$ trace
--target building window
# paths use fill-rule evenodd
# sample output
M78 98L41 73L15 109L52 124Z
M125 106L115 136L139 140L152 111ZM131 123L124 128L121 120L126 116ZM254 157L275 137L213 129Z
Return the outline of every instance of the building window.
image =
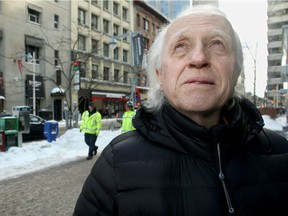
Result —
M119 48L117 47L115 48L114 48L113 52L114 56L114 60L119 60Z
M91 3L94 5L99 5L99 1L97 0L91 0Z
M127 50L123 50L123 62L128 62L128 51Z
M54 17L54 28L58 29L59 27L59 16L55 14Z
M108 67L104 67L104 71L103 69L104 73L103 76L104 74L103 79L104 80L110 81L109 80L109 68Z
M103 7L105 10L109 10L109 0L103 0Z
M113 27L113 35L115 36L119 35L119 25L114 24Z
M99 74L98 73L98 65L94 64L92 64L92 79L98 79Z
M86 66L85 62L81 62L80 65L79 69L80 71L80 77L86 77Z
M141 26L140 19L140 15L138 13L136 16L137 26L140 27Z
M91 49L92 53L98 54L98 43L99 45L98 40L92 39L91 43L92 45Z
M80 35L78 35L78 50L85 51L86 49L86 38L84 36Z
M124 83L128 83L128 72L126 71L124 71L123 76L123 81Z
M30 8L28 8L28 13L29 21L32 22L40 24L40 17L41 13L37 11Z
M54 50L54 66L58 66L59 64L59 50Z
M109 57L109 44L105 43L103 43L103 56L105 57Z
M114 69L114 80L115 82L119 82L119 73L120 73L119 69Z
M95 14L92 14L91 21L91 28L97 30L98 28L98 16L94 15Z
M56 85L59 85L57 86L61 85L62 80L61 79L61 71L58 67L56 70Z
M83 25L87 24L86 23L85 16L85 11L82 9L78 8L78 24Z
M122 10L122 17L124 20L128 20L128 9L123 7Z
M123 30L123 34L128 34L128 30L124 28L123 28L122 32ZM123 37L123 41L127 41L127 38L129 37Z
M109 34L109 21L104 19L103 22L103 27L104 33Z
M147 19L143 18L143 28L145 31L149 31L149 21Z
M113 14L115 15L119 15L119 5L115 2L113 2Z
M25 62L33 63L33 53L35 54L34 59L35 57L35 64L39 64L40 50L40 48L32 45L26 45L25 48Z
M145 37L143 37L143 47L147 49L148 49L149 45L149 39Z

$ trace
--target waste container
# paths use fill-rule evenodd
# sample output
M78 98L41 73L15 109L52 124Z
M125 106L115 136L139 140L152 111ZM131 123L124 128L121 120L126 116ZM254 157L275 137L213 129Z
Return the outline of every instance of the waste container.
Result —
M0 151L5 151L6 147L5 139L5 135L4 131L1 131L0 134Z
M58 122L54 120L49 120L51 121L46 121L44 125L44 135L47 139L48 142L52 142L53 140L56 141L56 136L57 138L59 128L58 127Z
M5 134L2 130L0 133L0 153L1 151L3 152L8 150L10 146L11 147L18 147L17 138L17 134Z
M8 149L9 147L14 146L18 146L17 140L17 136L18 132L19 124L18 118L14 117L6 116L8 117L1 117L0 120L0 137L1 135L0 151L4 151Z

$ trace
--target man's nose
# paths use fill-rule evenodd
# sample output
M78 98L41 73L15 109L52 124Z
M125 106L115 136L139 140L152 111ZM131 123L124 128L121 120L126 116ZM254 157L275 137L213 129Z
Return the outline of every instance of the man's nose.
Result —
M202 45L198 45L191 50L190 52L191 52L189 56L189 67L194 68L201 69L199 68L208 67L210 65L209 58L206 52L205 47L201 44Z

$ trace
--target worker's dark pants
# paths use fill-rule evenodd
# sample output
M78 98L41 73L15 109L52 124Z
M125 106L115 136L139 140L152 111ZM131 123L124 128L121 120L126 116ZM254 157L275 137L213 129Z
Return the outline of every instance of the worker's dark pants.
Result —
M91 134L85 133L84 138L85 138L85 142L89 147L88 156L93 156L93 152L96 151L97 151L98 147L96 146L95 145L97 139L97 135L93 134Z

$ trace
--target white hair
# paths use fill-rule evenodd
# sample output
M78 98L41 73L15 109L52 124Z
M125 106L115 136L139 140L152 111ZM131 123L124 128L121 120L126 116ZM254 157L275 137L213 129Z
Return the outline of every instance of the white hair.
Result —
M187 10L182 13L170 23L164 26L160 29L158 34L155 40L148 53L147 72L149 84L148 97L144 104L144 107L152 111L156 111L160 109L164 103L165 97L161 89L156 72L157 69L161 68L162 64L162 58L165 40L164 39L166 35L167 31L169 27L174 21L183 19L183 17L194 15L196 14L200 16L219 16L226 20L228 26L226 27L230 28L232 40L232 44L235 51L235 55L236 59L235 64L235 74L233 82L234 88L233 96L239 95L237 84L237 81L241 73L243 66L243 55L242 46L238 35L233 28L231 24L223 12L216 8L204 6L197 6Z

